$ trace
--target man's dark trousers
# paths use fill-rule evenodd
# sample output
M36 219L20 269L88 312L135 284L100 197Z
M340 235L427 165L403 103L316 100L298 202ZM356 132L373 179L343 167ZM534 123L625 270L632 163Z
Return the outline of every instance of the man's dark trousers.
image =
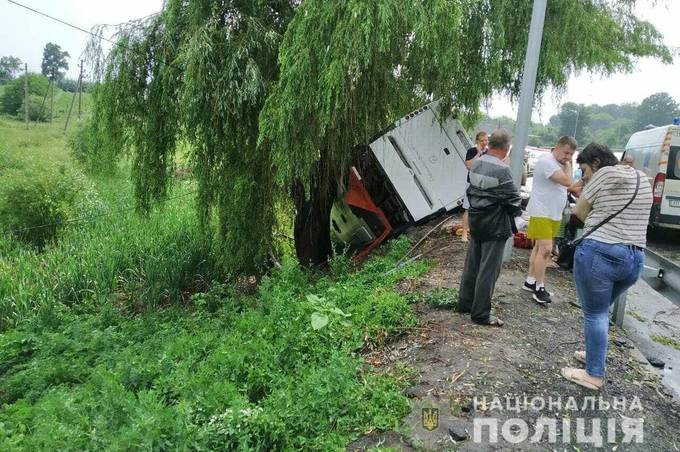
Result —
M478 323L486 323L489 319L491 308L491 303L496 281L500 273L505 245L507 240L480 241L472 236L469 243L466 259L460 286L458 310L462 312L470 312L472 321Z

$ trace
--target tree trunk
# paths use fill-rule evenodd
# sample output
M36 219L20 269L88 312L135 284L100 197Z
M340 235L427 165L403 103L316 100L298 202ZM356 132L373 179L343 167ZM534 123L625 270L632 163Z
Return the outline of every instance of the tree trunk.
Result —
M295 182L293 188L293 199L297 210L294 226L294 237L296 254L300 263L305 266L326 264L332 253L332 246L330 232L330 215L333 203L337 195L337 182L333 170L327 165L326 160L322 157L311 179L309 199L306 199L304 187L300 181Z

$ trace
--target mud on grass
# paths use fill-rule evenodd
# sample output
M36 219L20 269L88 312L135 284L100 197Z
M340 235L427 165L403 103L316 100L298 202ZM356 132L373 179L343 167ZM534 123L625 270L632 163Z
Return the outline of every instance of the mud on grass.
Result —
M507 323L501 328L473 325L467 316L433 306L427 302L427 294L444 288L458 289L467 246L443 228L425 239L418 251L432 263L429 272L417 281L403 282L396 289L414 294L419 322L413 332L368 358L374 365L388 368L396 365L413 367L416 375L406 393L411 399L411 412L398 432L375 433L351 444L349 450L367 450L373 447L399 450L594 450L592 444L576 444L575 432L571 434L572 445L566 449L558 432L558 444L505 443L499 431L499 444L475 443L470 439L454 443L448 431L467 433L471 437L474 417L497 417L501 426L506 419L521 418L529 425L531 438L536 420L541 416L557 419L558 430L563 417L572 417L572 431L575 417L585 417L587 429L592 425L591 419L599 418L605 427L610 416L617 419L617 440L622 440L621 416L644 418L644 442L640 444L620 444L618 450L671 451L680 449L680 409L645 362L641 362L625 332L613 326L610 332L607 382L600 394L577 386L560 377L560 367L579 367L572 357L574 352L583 348L583 328L580 308L572 304L577 298L570 273L554 269L548 269L547 285L555 300L546 308L531 300L531 294L521 289L528 265L529 250L514 249L512 260L504 265L494 296L494 312ZM642 411L603 411L588 409L581 411L523 411L519 412L474 410L473 399L500 397L502 401L506 397L549 398L567 400L573 396L581 409L585 397L600 395L609 402L624 397L630 401L639 396ZM438 407L440 412L439 427L430 433L421 426L421 411L422 407ZM415 244L435 223L413 229L409 235ZM606 449L614 450L615 444L607 445L606 426L603 430Z

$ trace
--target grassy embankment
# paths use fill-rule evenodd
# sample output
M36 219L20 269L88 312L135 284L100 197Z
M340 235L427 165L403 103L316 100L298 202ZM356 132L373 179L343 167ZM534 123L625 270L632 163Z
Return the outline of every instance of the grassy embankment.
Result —
M0 180L15 180L70 173L88 193L88 202L71 203L67 214L95 218L56 229L57 241L48 241L41 251L12 237L4 222L0 246L0 450L275 449L300 448L318 450L341 448L351 439L371 429L394 428L410 408L400 392L408 376L405 370L384 374L365 367L360 351L381 344L416 324L412 307L393 288L395 281L423 273L423 263L384 276L410 246L405 239L394 242L386 255L373 258L359 270L353 270L345 257L337 257L327 272L302 271L290 257L263 279L255 293L241 293L228 283L218 283L223 277L206 238L199 234L191 195L174 199L145 219L128 210L133 204L130 185L122 174L108 179L85 177L69 157L59 120L53 125L40 124L27 130L13 118L0 118ZM175 196L192 191L191 181L177 186Z

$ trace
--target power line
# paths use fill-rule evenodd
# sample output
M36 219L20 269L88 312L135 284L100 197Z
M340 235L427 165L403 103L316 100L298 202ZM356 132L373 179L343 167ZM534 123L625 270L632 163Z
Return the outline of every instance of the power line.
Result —
M111 39L107 38L100 34L96 34L79 26L73 24L28 6L20 3L14 0L6 0L10 3L25 9L29 11L79 31L87 34L95 38L100 39L116 46L117 42ZM154 61L180 71L184 71L184 69L171 63L161 60L154 60ZM136 20L144 20L159 14L160 12L153 13ZM126 49L134 53L136 53L133 48ZM143 52L136 52L141 55ZM115 27L122 24L114 25Z
M32 230L78 223L92 221L96 219L122 213L130 212L136 210L133 206L130 208L120 209L96 215L65 220L63 221L45 224L12 230L6 230L5 232L16 235L25 232ZM198 190L194 190L180 195L153 202L152 204L157 205L166 203L170 201L186 197L198 193Z
M116 44L116 42L100 35L97 35L83 28L60 19L35 9L26 5L20 3L13 0L7 0L8 2L42 16L65 25L74 29L85 33L113 44Z

